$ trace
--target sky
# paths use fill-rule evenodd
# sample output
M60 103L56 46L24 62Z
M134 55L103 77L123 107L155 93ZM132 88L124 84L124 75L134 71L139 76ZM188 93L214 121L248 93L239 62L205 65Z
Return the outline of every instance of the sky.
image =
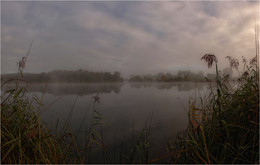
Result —
M26 54L31 42L34 41L28 58L24 72L38 73L56 70L83 70L109 72L119 71L124 78L134 74L156 74L160 72L175 73L179 70L214 72L214 68L208 69L206 63L200 60L203 55L207 53L215 54L218 59L219 69L229 66L226 56L237 58L241 61L243 56L249 59L255 55L255 23L258 19L259 9L259 1L230 1L212 2L198 1L192 2L188 1L140 2L128 1L122 2L118 1L96 2L92 1L86 2L60 1L52 2L48 1L32 2L7 1L1 3L1 73L17 73L17 62Z

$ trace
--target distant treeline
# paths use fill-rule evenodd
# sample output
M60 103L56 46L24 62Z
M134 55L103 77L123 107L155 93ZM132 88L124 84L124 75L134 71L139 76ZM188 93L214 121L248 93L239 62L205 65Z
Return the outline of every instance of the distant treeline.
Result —
M123 82L124 80L121 76L121 75L117 70L113 73L107 72L92 72L83 70L79 69L81 70L74 71L56 70L51 72L45 73L45 72L37 74L33 73L23 73L23 80L30 82L46 82L69 83L92 82ZM189 71L178 71L178 73L174 75L170 73L159 73L155 75L131 75L128 80L128 81L133 82L168 82L189 81L200 81L215 80L216 76L215 74L209 74L203 75L205 74L201 71L200 71L196 73ZM7 74L1 75L1 79L2 83L6 80L15 79L17 78L17 73L15 74Z
M81 70L75 71L56 70L51 72L45 73L36 74L28 73L23 73L23 80L31 82L47 82L45 81L52 82L64 82L69 83L76 82L121 82L124 80L121 77L120 73L116 71L113 74L109 72L93 72ZM4 74L6 75L1 75L1 80L7 80L18 77L17 76L17 74Z
M190 71L177 71L179 72L175 75L173 75L169 73L159 73L156 75L146 75L142 76L138 75L131 75L129 79L130 82L168 82L185 81L204 81L208 79L209 80L214 80L216 76L214 75L216 74L207 74L206 77L208 78L205 78L204 73L201 71L194 73Z

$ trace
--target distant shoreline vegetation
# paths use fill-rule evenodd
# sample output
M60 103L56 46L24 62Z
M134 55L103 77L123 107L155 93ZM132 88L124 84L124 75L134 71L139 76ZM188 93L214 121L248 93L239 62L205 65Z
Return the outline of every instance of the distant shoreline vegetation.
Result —
M193 81L201 82L210 81L215 81L216 79L216 74L209 74L203 75L205 74L201 71L200 71L196 73L189 71L186 70L182 71L177 71L179 72L175 75L173 75L169 73L159 73L156 75L142 75L144 76L138 75L131 75L128 81L131 82L174 82ZM230 74L226 73L223 72L222 76L225 77L229 78L231 77ZM233 77L232 79L234 80Z
M89 82L123 82L123 78L121 76L119 72L115 71L113 74L109 72L92 72L83 70L71 71L59 70L55 70L47 73L41 73L37 74L33 73L23 73L23 80L31 82L47 82L70 83ZM5 74L1 75L1 81L18 78L17 77L17 73L15 74Z
M110 82L122 82L125 80L121 76L120 72L116 71L114 73L106 72L93 72L79 69L81 70L74 71L60 70L56 70L46 73L45 72L41 73L23 73L23 80L25 81L39 83L45 82L56 83L87 83ZM205 74L201 71L196 73L189 71L179 71L174 75L170 73L159 73L155 75L132 75L125 81L134 82L176 82L191 81L202 82L211 81L215 81L216 74ZM16 79L18 74L13 73L11 74L5 74L1 75L1 81L4 82L5 80ZM222 77L229 77L229 74L225 74L223 73Z

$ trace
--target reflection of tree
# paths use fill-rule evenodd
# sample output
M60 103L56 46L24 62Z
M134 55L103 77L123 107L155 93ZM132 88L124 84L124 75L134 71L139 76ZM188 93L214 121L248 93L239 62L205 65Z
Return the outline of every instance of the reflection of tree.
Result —
M139 82L132 82L134 83L130 83L130 87L135 88L148 88L153 86L153 83L148 83L150 82L145 83Z
M157 83L156 86L158 89L169 89L173 87L174 86L176 86L175 82L174 84L170 83Z
M180 83L177 85L178 91L189 91L193 89L194 89L194 84L186 83Z
M174 82L172 83L130 83L130 86L133 88L147 88L156 87L158 89L171 89L173 87L177 88L179 92L180 91L188 91L192 90L196 88L200 90L204 88L203 87L207 84L203 83L186 82Z
M186 82L188 83L180 83L177 85L178 91L189 91L195 89L197 89L202 90L203 88L206 84L207 83L192 83Z
M109 93L113 92L115 93L119 93L123 84L124 83L103 83L83 84L69 84L63 83L65 84L48 84L47 88L46 88L45 92L56 95L71 95L73 94L81 96L83 95L99 93ZM35 85L35 84L31 87L30 91L33 92L44 92L44 85L42 84Z

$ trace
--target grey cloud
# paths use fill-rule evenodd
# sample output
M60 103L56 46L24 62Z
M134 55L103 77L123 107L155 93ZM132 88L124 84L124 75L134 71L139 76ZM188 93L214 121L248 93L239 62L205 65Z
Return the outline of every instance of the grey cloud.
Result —
M162 71L173 72L181 68L202 70L206 68L200 60L201 56L206 53L213 53L217 55L221 63L225 64L225 56L229 55L239 58L254 53L254 20L258 10L258 3L219 2L2 2L2 72L14 72L17 70L15 64L26 52L31 40L35 41L26 71L31 72L35 72L50 71L56 69L86 69L98 71L113 71L118 70L125 76L138 73L143 74L147 73L152 74L157 73Z

